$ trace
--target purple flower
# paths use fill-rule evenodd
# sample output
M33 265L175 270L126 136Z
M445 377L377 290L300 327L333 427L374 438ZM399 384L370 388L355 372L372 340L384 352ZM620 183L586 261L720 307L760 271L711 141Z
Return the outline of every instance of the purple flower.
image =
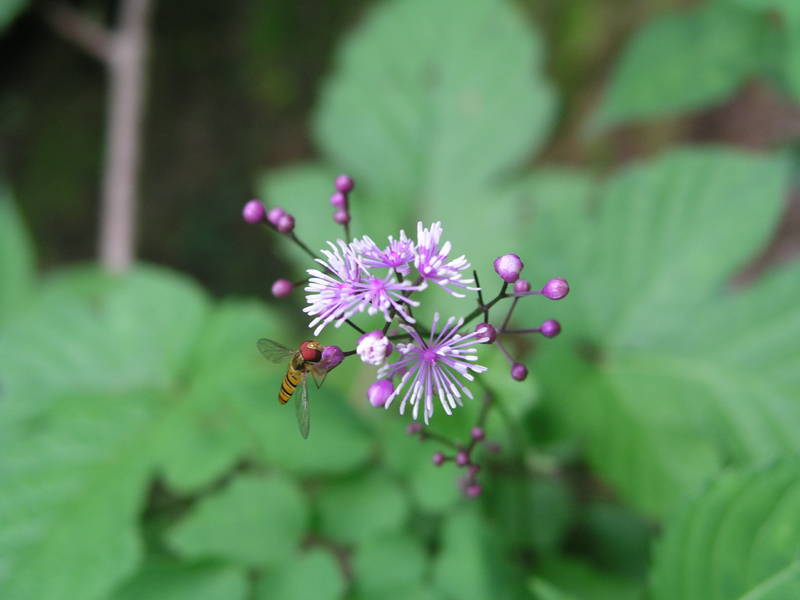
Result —
M439 247L442 231L440 222L433 223L430 230L423 228L423 224L418 222L418 239L415 251L415 258L414 263L420 274L427 281L432 281L438 284L444 289L456 297L464 297L464 295L447 288L448 285L474 291L480 288L470 287L466 284L473 283L472 279L462 281L460 272L469 268L470 264L463 255L446 263L451 246L449 240Z
M392 269L406 277L411 271L410 263L415 260L414 242L407 238L405 233L401 230L399 240L395 240L389 235L389 246L381 251L372 239L366 236L361 240L354 240L353 245L362 256L362 262L366 268L387 268Z
M302 310L314 318L309 327L317 326L314 335L319 335L325 325L334 322L337 328L355 313L367 311L370 316L382 311L387 322L392 320L391 310L397 311L409 323L415 322L404 309L406 305L416 306L420 304L404 296L402 292L416 291L422 288L411 285L410 281L397 282L391 273L383 279L371 275L363 266L354 248L338 239L339 247L329 242L333 251L321 250L328 260L316 259L319 263L325 267L327 272L311 269L307 271L311 276L305 291L310 293L305 297L309 305Z
M387 408L408 383L408 386L399 408L402 415L408 402L413 406L413 418L417 420L420 406L424 402L423 414L426 424L433 413L433 394L437 395L448 416L457 405L462 405L461 393L472 399L472 395L456 375L472 382L474 378L468 371L478 373L486 371L486 367L471 363L477 359L475 345L485 342L486 338L476 331L462 336L456 333L463 323L463 319L449 318L440 332L436 335L436 328L439 318L438 312L434 317L429 339L424 341L414 329L401 324L401 328L411 336L413 342L406 344L398 344L397 349L401 356L397 362L379 369L378 378L389 379L402 373L401 381L385 404Z

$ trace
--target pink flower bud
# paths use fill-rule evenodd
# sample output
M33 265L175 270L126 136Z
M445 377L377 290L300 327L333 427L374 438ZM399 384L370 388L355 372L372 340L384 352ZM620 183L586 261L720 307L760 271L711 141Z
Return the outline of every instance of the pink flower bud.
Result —
M543 295L552 300L558 300L566 296L569 291L569 286L566 280L559 278L554 278L547 283L542 290Z
M292 232L295 226L295 221L292 215L288 214L283 214L279 219L277 225L277 229L282 233L287 234Z
M285 279L278 279L272 286L271 291L274 297L279 298L283 298L288 296L292 293L294 286L291 282Z
M494 262L494 266L495 270L506 283L513 283L517 281L524 265L519 257L514 254L508 254L497 258Z
M383 407L393 392L394 388L392 382L389 380L383 379L385 380L379 380L374 383L368 388L367 395L368 399L372 406L377 407Z
M266 210L263 204L259 201L254 199L245 204L242 214L245 221L251 224L257 224L266 220Z
M278 207L273 207L267 214L267 220L273 225L277 228L280 218L286 214L282 208Z

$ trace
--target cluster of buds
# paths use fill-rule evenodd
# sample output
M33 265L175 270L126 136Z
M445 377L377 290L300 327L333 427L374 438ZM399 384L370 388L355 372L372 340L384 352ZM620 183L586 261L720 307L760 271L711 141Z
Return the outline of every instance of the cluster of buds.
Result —
M331 202L336 209L333 220L344 227L346 241L339 239L315 255L294 234L294 219L280 208L267 209L256 199L246 205L243 214L248 223L262 223L287 236L315 260L320 268L307 269L305 313L312 318L309 325L317 337L328 324L338 327L346 323L360 334L353 350L344 352L336 346L325 347L322 356L328 355L327 372L349 356L357 356L366 364L378 367L377 379L367 390L367 399L372 406L388 408L397 398L402 415L408 406L415 421L409 427L409 433L447 443L457 452L451 457L437 451L432 460L438 466L450 459L469 473L462 481L465 494L476 497L482 490L475 478L480 468L471 454L478 444L485 444L483 427L492 396L487 392L484 407L466 445L455 443L425 431L417 420L421 415L427 425L434 412L435 396L446 414L463 405L462 397L474 398L467 385L488 369L478 364L477 346L496 345L511 363L511 377L520 382L528 376L527 367L512 358L498 337L505 334L540 334L548 338L556 337L562 328L555 319L546 320L537 328L509 329L508 324L520 298L539 294L553 300L564 298L570 290L567 282L561 278L551 279L540 290L532 290L529 281L519 278L524 265L518 255L507 254L496 259L493 268L502 281L497 296L485 303L476 270L471 279L464 279L464 272L471 268L465 256L450 259L451 242L442 242L442 226L437 222L428 227L418 222L416 240L411 239L401 230L397 239L390 236L387 245L378 245L369 237L350 239L347 195L354 187L351 177L342 174L336 180ZM466 298L465 292L477 292L477 306L465 316L443 319L436 313L429 328L418 322L412 311L421 305L417 297L433 283L457 298ZM383 326L368 332L350 320L359 313L382 316ZM490 310L503 299L513 300L500 326L490 324ZM296 286L287 280L280 279L271 287L275 297L286 297ZM467 325L480 317L482 321L470 330Z

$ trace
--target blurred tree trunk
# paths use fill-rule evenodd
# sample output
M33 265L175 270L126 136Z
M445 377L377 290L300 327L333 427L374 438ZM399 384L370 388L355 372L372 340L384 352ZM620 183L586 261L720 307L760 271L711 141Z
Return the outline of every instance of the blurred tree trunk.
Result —
M146 88L145 66L148 54L149 40L148 28L151 0L121 0L119 25L110 31L82 15L79 11L66 4L52 4L46 11L47 19L55 29L104 63L109 73L109 87L104 170L100 211L99 259L104 268L113 272L123 272L131 266L135 257L137 190L141 148L141 126Z

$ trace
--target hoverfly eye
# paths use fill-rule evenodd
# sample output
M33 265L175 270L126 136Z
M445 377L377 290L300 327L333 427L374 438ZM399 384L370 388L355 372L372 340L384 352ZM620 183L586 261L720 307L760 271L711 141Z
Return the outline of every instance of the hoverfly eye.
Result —
M300 344L300 351L302 355L304 360L308 362L315 363L320 361L322 356L322 351L309 345L319 346L315 344L311 341L305 341Z

